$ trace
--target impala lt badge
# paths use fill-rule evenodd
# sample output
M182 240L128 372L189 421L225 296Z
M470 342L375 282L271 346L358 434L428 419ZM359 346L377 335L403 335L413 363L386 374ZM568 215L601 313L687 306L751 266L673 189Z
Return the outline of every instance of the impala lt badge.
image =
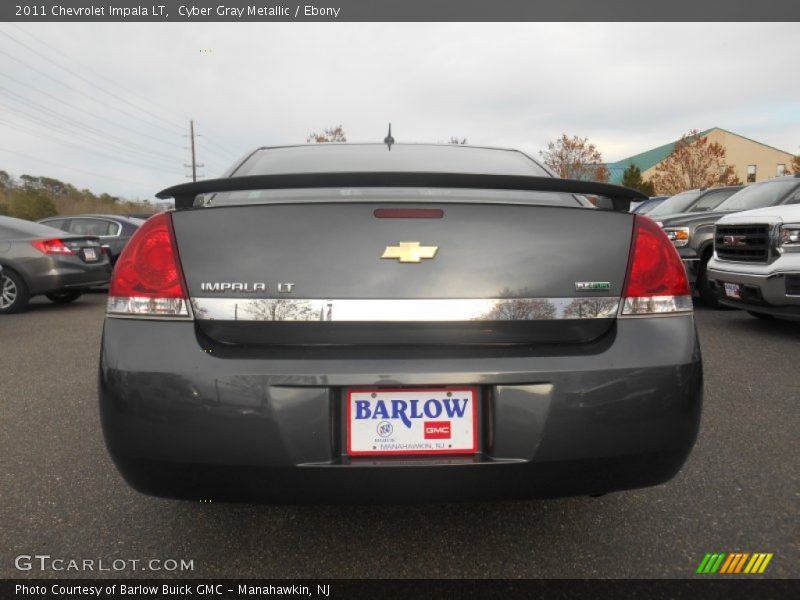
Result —
M224 292L228 291L235 292L244 292L249 293L262 292L266 292L267 288L266 283L258 282L259 283L229 282L201 282L201 290L205 292Z
M396 246L387 246L381 258L386 259L397 259L402 263L420 263L422 259L433 259L438 250L438 246L421 246L419 242L401 242Z

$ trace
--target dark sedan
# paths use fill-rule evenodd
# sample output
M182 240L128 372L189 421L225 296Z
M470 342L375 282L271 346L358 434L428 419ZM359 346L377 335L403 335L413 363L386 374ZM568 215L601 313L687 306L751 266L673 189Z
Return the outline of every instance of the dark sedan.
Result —
M92 214L50 217L38 222L76 235L88 235L98 237L105 248L113 266L132 235L145 221L142 219L118 215Z
M0 263L3 267L0 291L0 314L19 312L26 307L30 297L40 294L57 303L69 303L80 297L84 289L108 283L111 269L109 259L102 247L98 237L73 235L44 225L20 219L0 216Z
M725 187L694 189L685 191L670 197L646 214L651 218L658 221L678 214L706 212L713 210L728 198L740 190L744 186L729 186Z
M634 206L632 205L630 212L636 214L647 214L653 210L670 197L668 196L653 196L638 203Z
M256 149L225 178L178 185L158 195L175 198L176 210L153 216L137 231L116 265L110 287L99 369L100 414L107 447L121 473L133 487L145 493L195 500L265 499L272 501L451 499L595 494L662 483L676 474L696 441L702 401L702 367L686 273L675 248L653 220L626 212L630 201L643 197L638 191L613 185L555 178L535 160L518 151L448 145L388 145L328 144ZM582 196L600 196L597 208Z

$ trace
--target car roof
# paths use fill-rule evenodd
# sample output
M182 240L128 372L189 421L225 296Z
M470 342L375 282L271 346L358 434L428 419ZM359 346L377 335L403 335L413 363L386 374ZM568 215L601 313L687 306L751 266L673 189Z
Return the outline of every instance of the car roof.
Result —
M65 236L65 232L41 223L26 220L7 216L0 216L0 228L13 235L22 236L35 236L59 238Z
M42 221L46 221L58 219L85 218L99 218L113 220L117 220L133 224L137 224L136 219L122 215L112 214L87 213L83 214L63 215L57 215L39 220Z
M233 176L344 172L356 170L370 172L442 172L546 176L552 175L543 165L525 153L513 149L451 144L387 144L324 143L286 146L266 146L256 149L226 175Z

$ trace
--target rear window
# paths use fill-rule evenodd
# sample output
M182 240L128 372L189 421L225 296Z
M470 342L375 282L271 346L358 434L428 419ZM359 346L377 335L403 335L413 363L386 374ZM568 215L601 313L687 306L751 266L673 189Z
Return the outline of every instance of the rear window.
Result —
M411 203L415 202L478 203L487 201L516 204L566 205L576 207L592 206L586 199L572 194L515 190L456 189L447 188L315 188L311 189L288 189L243 191L208 194L199 196L201 206L216 206L250 204L277 204L289 202L307 203L336 202L386 202Z
M745 188L733 195L723 202L717 208L721 211L742 211L773 206L782 200L792 189L798 185L798 181L784 180L753 184Z
M729 189L706 193L699 201L690 208L691 212L696 212L709 211L714 209L725 200L738 191L735 189Z
M76 235L101 236L105 236L116 235L121 227L115 222L99 219L91 219L80 218L72 220L69 226L69 232Z
M649 212L649 216L654 217L661 215L677 213L681 213L687 210L695 200L699 197L702 192L698 190L696 191L689 191L678 194L667 199L662 202L654 209Z
M64 228L65 219L54 219L50 220L42 221L40 224L60 229Z
M546 170L530 158L518 151L469 147L453 145L393 145L390 150L383 144L320 144L305 146L261 149L252 154L235 172L234 176L362 171L373 172L389 171L394 172L445 172L537 176L549 176Z

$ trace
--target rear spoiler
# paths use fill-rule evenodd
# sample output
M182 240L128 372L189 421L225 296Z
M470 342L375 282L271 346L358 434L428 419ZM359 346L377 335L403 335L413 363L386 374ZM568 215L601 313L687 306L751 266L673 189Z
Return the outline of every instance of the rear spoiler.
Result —
M165 189L156 194L159 199L175 198L175 209L193 208L196 195L211 193L276 189L342 188L361 187L444 188L460 188L498 190L517 190L565 193L600 196L610 199L610 206L605 202L598 202L599 207L628 212L631 200L647 200L647 196L633 189L610 184L550 177L434 172L335 172L331 173L314 173L259 175L212 179L176 185Z

